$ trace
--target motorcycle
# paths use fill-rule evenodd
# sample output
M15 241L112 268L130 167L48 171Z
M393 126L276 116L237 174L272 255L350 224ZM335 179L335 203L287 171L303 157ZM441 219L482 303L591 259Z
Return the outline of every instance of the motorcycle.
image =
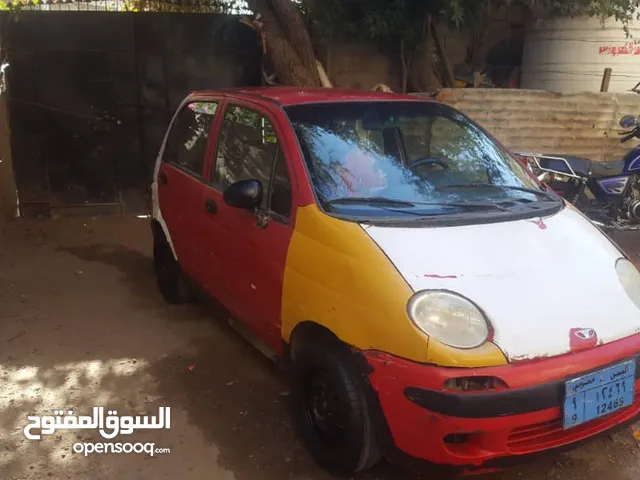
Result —
M603 228L618 230L640 230L640 145L625 155L622 161L610 162L594 162L587 158L567 155L524 153L517 153L520 157L526 159L529 169L538 179L578 208L594 223ZM618 134L623 136L620 142L624 143L634 138L640 138L640 118L630 115L622 117L619 123L625 131Z

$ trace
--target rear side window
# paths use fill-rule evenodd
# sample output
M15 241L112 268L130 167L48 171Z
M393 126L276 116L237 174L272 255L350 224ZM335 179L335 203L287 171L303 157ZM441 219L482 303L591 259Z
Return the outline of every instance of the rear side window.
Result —
M207 145L211 129L217 111L218 103L208 101L206 102L193 102L185 105L176 118L171 129L163 157L163 161L170 163L192 174L201 176L204 162Z

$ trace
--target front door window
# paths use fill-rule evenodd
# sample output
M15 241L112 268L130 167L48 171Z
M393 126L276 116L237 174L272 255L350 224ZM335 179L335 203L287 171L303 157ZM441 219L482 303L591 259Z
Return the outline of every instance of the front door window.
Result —
M222 191L231 184L243 180L254 179L261 182L263 190L262 202L259 208L277 220L285 220L291 216L291 184L286 162L271 121L259 112L246 107L231 105L226 111L220 133L215 161L211 174L212 183Z

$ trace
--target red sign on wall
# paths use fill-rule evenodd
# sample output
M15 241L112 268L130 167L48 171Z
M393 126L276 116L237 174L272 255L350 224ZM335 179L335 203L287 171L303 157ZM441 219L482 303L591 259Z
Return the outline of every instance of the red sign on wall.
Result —
M599 48L599 55L611 55L615 56L620 55L640 55L640 44L630 42L625 45L621 46L611 46L601 45Z

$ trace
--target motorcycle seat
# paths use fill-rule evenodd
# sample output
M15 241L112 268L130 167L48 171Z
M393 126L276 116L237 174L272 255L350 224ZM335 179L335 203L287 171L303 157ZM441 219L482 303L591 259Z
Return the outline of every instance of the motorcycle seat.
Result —
M618 161L614 162L593 162L591 169L592 173L592 178L598 178L618 176L623 174L625 163L624 161Z
M578 176L588 177L594 163L590 159L576 156L559 154L544 154L550 157L555 157L564 158ZM542 167L551 170L567 174L571 173L563 161L552 158L539 158L539 162Z

